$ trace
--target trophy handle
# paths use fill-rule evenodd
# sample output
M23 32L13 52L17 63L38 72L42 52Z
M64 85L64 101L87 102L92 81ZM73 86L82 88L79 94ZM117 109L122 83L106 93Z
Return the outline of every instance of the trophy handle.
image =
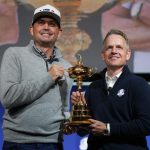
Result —
M97 69L98 71L97 67L93 67L95 68L90 68L89 71L88 77L90 77L94 75L96 72L97 74Z

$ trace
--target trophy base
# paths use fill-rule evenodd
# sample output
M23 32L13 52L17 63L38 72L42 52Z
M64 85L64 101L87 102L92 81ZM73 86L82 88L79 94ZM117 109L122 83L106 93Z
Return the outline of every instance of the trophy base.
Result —
M80 125L90 125L92 123L90 121L86 120L84 121L72 121L68 124L75 126Z

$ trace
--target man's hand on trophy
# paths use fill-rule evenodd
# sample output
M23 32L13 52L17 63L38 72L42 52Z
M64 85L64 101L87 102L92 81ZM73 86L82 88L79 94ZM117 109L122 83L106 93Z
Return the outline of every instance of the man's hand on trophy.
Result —
M84 92L83 92L75 91L77 92L72 92L71 97L72 103L75 105L79 103L87 104L86 103L86 101L84 97Z
M105 135L109 135L108 126L107 128L107 123L102 122L97 120L91 119L88 120L92 123L91 124L89 127L91 131L92 134L96 135L100 135L101 136L102 135L107 136Z
M69 135L70 134L77 132L78 128L77 127L70 124L70 122L66 122L64 125L62 131L63 129L63 134Z

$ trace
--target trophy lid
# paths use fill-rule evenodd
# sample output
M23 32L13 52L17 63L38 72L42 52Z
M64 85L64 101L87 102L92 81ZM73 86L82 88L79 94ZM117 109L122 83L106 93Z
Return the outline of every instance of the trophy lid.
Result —
M76 65L74 67L70 67L68 70L69 75L71 78L75 78L75 79L79 78L83 78L83 79L91 76L92 74L93 76L93 68L90 68L83 65L82 58L80 54L79 56L79 60L78 60Z

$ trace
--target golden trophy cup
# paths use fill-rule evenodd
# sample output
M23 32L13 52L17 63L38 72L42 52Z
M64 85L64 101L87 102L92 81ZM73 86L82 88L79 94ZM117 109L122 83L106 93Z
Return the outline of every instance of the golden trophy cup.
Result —
M76 65L74 67L70 67L68 70L68 73L70 77L71 78L75 79L77 84L77 90L78 90L80 94L81 95L82 90L82 86L83 80L87 78L92 76L92 75L97 72L95 71L98 69L94 68L90 68L83 65L82 58L80 54L79 56L79 60L78 60ZM87 120L91 118L90 113L90 111L89 111L86 103L82 100L82 96L81 96L80 97L80 99L78 103L73 105L72 108L71 116L70 119L70 123L68 124L72 125L76 125L74 126L81 125L88 125L91 123Z

